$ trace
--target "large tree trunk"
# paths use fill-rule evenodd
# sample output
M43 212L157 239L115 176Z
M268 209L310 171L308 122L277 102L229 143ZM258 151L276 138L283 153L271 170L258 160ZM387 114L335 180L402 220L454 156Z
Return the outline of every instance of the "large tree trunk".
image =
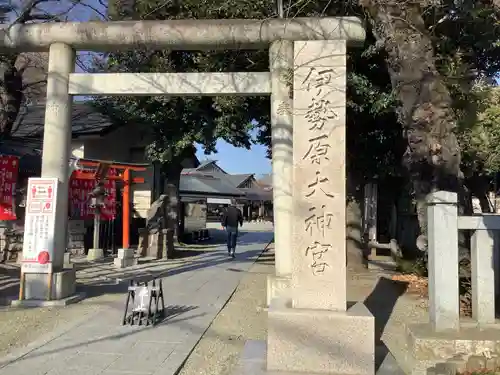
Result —
M363 239L363 216L361 203L363 195L357 188L358 185L357 180L353 173L347 173L347 194L348 196L346 204L346 251L347 265L352 269L357 270L366 268L365 253L365 245Z
M351 268L357 270L366 268L366 263L364 253L365 246L364 245L362 235L362 213L360 201L354 199L347 201L346 214L347 224L346 228L347 232L347 240L346 247L347 265Z
M363 0L362 4L370 15L374 33L378 42L382 44L387 54L387 64L393 88L400 101L398 112L399 120L403 125L408 144L404 158L404 162L409 171L418 207L417 212L421 231L420 244L426 246L426 216L425 201L427 194L434 190L459 191L461 182L460 163L460 153L457 139L455 135L456 119L452 110L452 102L449 92L436 68L433 46L429 35L425 27L419 2L402 2L395 0Z
M9 137L18 115L21 107L23 96L23 86L22 73L17 70L15 63L17 56L4 56L0 56L0 76L1 80L0 87L0 140Z
M183 225L180 225L183 213L181 209L182 206L180 200L179 190L181 173L183 168L183 164L186 159L195 157L196 150L194 146L189 146L171 161L163 165L162 172L164 178L163 193L167 195L167 203L166 207L167 213L167 228L174 229L174 241L177 242L181 241L183 236Z

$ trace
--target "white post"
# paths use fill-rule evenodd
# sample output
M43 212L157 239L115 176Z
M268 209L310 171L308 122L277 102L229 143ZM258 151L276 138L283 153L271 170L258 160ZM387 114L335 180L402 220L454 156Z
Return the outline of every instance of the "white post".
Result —
M490 324L495 323L495 284L494 261L494 240L495 232L492 230L476 230L472 237L471 250L471 273L472 295L472 317L480 324Z
M429 306L430 322L434 330L438 331L459 329L459 285L458 262L458 224L457 193L438 191L427 196L428 234L428 262L429 284Z
M272 170L274 223L275 260L276 275L290 277L292 269L292 209L293 205L292 194L293 138L293 121L292 115L293 108L292 91L293 53L293 41L282 40L272 43L269 50L271 79L271 117L272 139Z
M93 249L99 249L100 231L100 216L99 209L97 206L95 209L94 220L94 224L93 243Z
M68 161L71 156L71 143L72 129L71 124L72 98L69 94L68 88L69 76L74 70L75 60L75 54L72 48L65 44L58 43L50 45L47 85L47 96L44 129L42 168L42 177L58 178L59 183L55 211L56 211L54 241L54 257L53 261L54 271L62 269L67 241L67 231L59 228L67 228L68 214L68 194L69 166Z

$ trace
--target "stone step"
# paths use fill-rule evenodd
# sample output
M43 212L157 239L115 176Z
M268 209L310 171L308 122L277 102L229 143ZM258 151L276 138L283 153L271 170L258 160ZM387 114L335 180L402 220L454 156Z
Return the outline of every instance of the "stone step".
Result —
M377 270L385 270L394 271L397 269L397 265L395 261L391 260L369 260L368 263L368 269Z

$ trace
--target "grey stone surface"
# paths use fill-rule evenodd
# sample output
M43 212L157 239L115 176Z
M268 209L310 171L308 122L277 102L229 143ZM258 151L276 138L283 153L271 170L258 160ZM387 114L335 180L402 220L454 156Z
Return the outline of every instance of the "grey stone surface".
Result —
M457 219L458 221L457 194L438 190L427 197L428 206L427 210L428 224L428 261L429 283L429 310L430 320L435 330L439 331L451 329L455 330L459 329L459 294L458 269L457 265L459 260Z
M293 104L290 72L293 70L293 42L288 40L280 40L271 44L269 50L269 62L271 78L271 108L272 156L273 211L275 230L275 267L277 276L290 276L292 269L292 258L293 240L292 231L293 213L291 209L293 202L292 194L293 174ZM276 289L276 293L282 289Z
M494 259L494 240L495 236L494 231L486 230L476 230L471 239L471 258L472 318L482 325L495 323L495 282Z
M67 269L60 272L54 272L52 276L52 281L51 300L57 300L64 299L69 297L75 295L75 288L76 274L74 269ZM25 300L47 300L49 293L49 274L27 273L24 274L25 279L24 296Z
M346 57L346 41L312 41L310 42L294 42L293 97L293 177L293 248L292 293L293 307L300 308L346 311L346 218L345 153Z
M268 371L284 371L310 373L373 375L375 371L375 347L374 336L375 324L374 317L362 303L358 303L346 312L291 308L284 305L282 301L276 299L272 301L268 314L267 367Z
M122 303L114 303L101 310L99 314L57 337L52 337L50 341L45 340L39 345L33 345L29 352L20 352L23 357L9 356L7 361L0 361L0 375L23 375L27 373L37 375L82 374L91 375L95 374L162 375L175 374L239 283L240 279L250 267L272 236L269 232L248 233L240 238L241 242L237 249L236 260L228 259L226 250L222 247L199 258L197 262L179 269L173 268L163 280L167 318L155 327L121 326L125 296Z
M266 354L267 350L265 341L255 340L247 340L241 353L239 361L232 373L234 375L315 375L318 373L310 373L284 372L268 371L266 367ZM401 369L392 355L388 354L385 359L376 372L377 375L405 375L405 372Z
M273 298L281 297L284 298L291 298L291 277L285 277L274 275L270 275L267 280L267 306L269 306Z
M89 249L87 256L87 260L90 261L92 261L104 258L104 253L103 249Z
M42 167L41 178L58 178L55 207L55 221L48 238L53 237L52 265L56 271L62 268L64 255L67 245L68 199L69 162L71 155L70 147L72 128L71 120L73 99L69 94L68 89L70 74L74 71L75 63L75 52L68 44L56 43L49 47L49 58L47 76L47 91L45 111Z
M429 323L407 325L407 340L406 355L403 359L403 366L413 375L420 375L427 374L427 370L432 367L435 372L437 363L446 363L448 367L463 370L465 365L469 368L486 365L488 356L495 357L500 348L500 328L496 325L484 325L480 327L475 322L461 323L459 332L452 330L436 332ZM475 359L480 359L479 364Z
M76 293L67 297L59 299L49 300L34 299L16 300L11 300L11 306L14 307L28 308L39 307L61 307L66 306L70 304L76 303L84 299L86 295L82 292Z
M244 19L223 20L178 20L156 21L131 21L125 24L121 22L110 22L105 24L81 23L50 23L42 25L34 24L20 25L4 30L0 34L0 46L18 50L33 51L46 50L52 43L70 43L75 50L111 51L124 48L132 49L138 44L155 48L164 47L171 49L193 50L221 48L228 49L238 49L244 46L251 48L258 48L269 45L272 41L284 39L302 40L347 39L354 44L363 42L366 36L362 20L356 17L318 18L294 18L282 20L273 18L265 20L259 19Z

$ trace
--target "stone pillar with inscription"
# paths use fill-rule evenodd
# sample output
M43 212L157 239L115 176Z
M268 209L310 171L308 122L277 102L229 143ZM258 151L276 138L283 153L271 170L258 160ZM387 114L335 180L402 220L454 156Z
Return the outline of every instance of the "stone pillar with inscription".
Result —
M292 265L292 226L293 218L292 214L293 202L292 196L293 144L292 87L293 57L293 41L279 40L272 43L269 50L269 61L271 77L271 99L272 160L273 205L274 225L275 260L275 275L269 275L267 282L267 304L269 305L271 299L288 293L290 288Z
M359 303L347 310L346 289L346 117L346 41L332 41L294 42L293 101L293 212L292 285L290 297L274 298L270 303L267 348L267 370L287 372L374 375L374 318L363 304Z

